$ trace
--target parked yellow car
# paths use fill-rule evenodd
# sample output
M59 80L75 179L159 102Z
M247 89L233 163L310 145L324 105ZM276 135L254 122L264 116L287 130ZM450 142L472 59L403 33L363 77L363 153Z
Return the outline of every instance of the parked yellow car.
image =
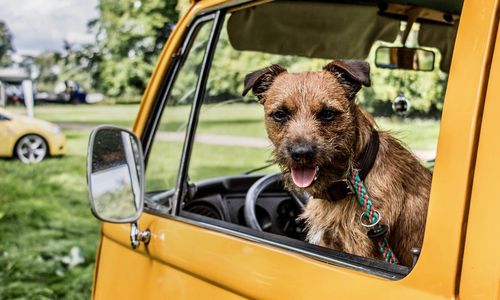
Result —
M94 214L104 222L96 260L93 299L442 299L498 299L500 295L500 236L497 231L500 208L497 191L500 163L498 130L500 126L500 41L498 0L316 1L193 0L166 43L145 93L132 131L111 127L99 127L91 136L88 160L89 196ZM419 90L441 92L443 103L435 163L430 162L433 175L424 239L420 255L415 250L415 264L409 268L308 244L303 238L301 224L296 220L304 200L290 194L275 180L266 180L277 168L264 169L271 148L267 147L258 105L237 104L229 97L230 107L210 102L214 90L226 88L225 82L236 78L242 82L246 73L279 62L294 71L306 67L316 70L333 58L368 59L374 71L388 68L396 70L391 80L383 83L374 76L372 86L399 84L420 69L420 62L429 62L425 70L440 68L439 76L421 83ZM405 44L413 29L406 30L401 19L415 25L413 50ZM406 54L430 50L437 54L420 58ZM399 96L395 106L399 110L409 106ZM242 57L253 62L251 66L242 66ZM425 124L416 122L409 124L423 129Z
M65 137L60 127L49 122L12 113L0 107L0 157L16 157L24 163L35 163L39 162L48 156L62 156L65 152Z

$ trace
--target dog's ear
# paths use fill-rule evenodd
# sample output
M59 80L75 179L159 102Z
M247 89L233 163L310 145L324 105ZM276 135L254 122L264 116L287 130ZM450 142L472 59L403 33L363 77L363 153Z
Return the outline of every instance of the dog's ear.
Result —
M369 87L371 85L370 76L370 66L367 62L359 60L334 60L322 68L334 74L335 74L346 91L347 95L350 99L354 97L357 92L361 89L362 85Z
M253 72L246 75L244 81L244 89L242 95L246 95L251 88L254 95L258 98L259 102L263 103L263 95L269 88L274 80L276 76L283 72L287 71L286 69L278 65L275 64L270 66Z

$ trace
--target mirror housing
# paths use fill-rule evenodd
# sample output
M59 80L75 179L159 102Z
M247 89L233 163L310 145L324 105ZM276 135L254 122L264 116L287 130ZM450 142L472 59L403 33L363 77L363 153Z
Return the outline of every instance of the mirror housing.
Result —
M133 132L119 127L103 125L94 129L90 136L87 160L87 180L89 197L92 213L101 221L116 223L128 223L135 222L142 213L144 202L144 163L141 144Z
M411 70L416 71L433 71L435 63L435 52L421 48L393 47L381 46L377 48L375 55L375 64L378 68Z

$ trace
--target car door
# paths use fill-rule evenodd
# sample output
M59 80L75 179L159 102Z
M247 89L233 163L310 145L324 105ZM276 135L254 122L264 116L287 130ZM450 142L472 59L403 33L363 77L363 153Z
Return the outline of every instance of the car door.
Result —
M207 67L209 59L209 42L215 31L215 20L221 16L219 12L198 18L193 22L184 40L172 38L169 43L173 40L180 45L173 56L174 60L165 77L171 79L163 81L162 92L158 93L155 107L147 121L151 131L143 135L143 146L146 150L151 145L154 135L155 143L148 155L149 162L146 173L147 181L146 190L155 197L165 199L162 205L156 204L149 215L151 223L141 220L140 227L147 226L153 234L155 240L160 241L165 239L162 227L168 225L164 222L169 220L172 203L175 194L179 169L186 157L183 150L185 137L192 134L189 129L191 109L203 83L202 69ZM238 296L231 292L198 278L196 274L191 274L167 262L170 258L158 257L172 252L162 250L163 245L150 243L147 248L139 247L140 252L130 253L129 242L121 234L128 231L128 226L104 224L94 288L94 297L100 299L118 298L137 299L147 298L148 299L161 298L166 296L174 298L198 298L202 297L229 298ZM166 128L171 129L169 135L163 132ZM140 123L144 115L140 115L136 122ZM178 109L178 104L185 104ZM161 216L154 217L155 212ZM169 234L168 239L175 238ZM156 132L151 129L158 127ZM173 49L167 46L167 51ZM136 282L135 278L142 278ZM130 285L132 279L135 283Z
M454 51L441 126L423 249L418 263L406 277L392 276L392 272L378 272L368 266L350 261L348 257L333 256L328 252L301 246L282 239L275 239L221 223L179 214L180 199L190 191L185 185L201 100L205 94L208 75L220 30L226 13L238 5L238 1L201 1L192 5L169 40L161 56L145 95L133 130L141 137L148 160L146 178L150 185L148 197L160 196L165 201L159 206L149 205L140 220L139 226L152 232L150 243L134 250L129 247L129 225L103 224L101 241L96 267L94 297L100 299L119 298L255 298L294 299L339 298L346 299L371 297L380 298L453 298L457 292L464 234L463 229L472 181L472 165L477 142L478 120L483 102L484 76L488 70L493 35L499 23L494 21L497 1L483 1L481 6L465 0ZM180 109L167 103L176 94L175 101L187 101L189 109ZM176 129L176 134L162 134L162 126ZM162 115L168 116L169 108L174 114L168 120L173 121L162 124ZM185 87L177 86L182 75L188 83ZM164 165L158 164L154 157L163 155ZM183 75L186 66L192 66L191 70ZM155 178L155 174L162 171L165 175Z

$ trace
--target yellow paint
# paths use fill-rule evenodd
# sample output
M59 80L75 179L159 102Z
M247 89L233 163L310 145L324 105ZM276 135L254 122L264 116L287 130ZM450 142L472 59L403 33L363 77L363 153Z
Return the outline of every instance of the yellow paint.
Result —
M101 272L96 287L95 299L165 299L169 298L176 299L241 299L241 297L222 288L213 285L206 281L192 276L172 266L166 265L161 261L149 258L147 256L135 255L130 256L127 242L127 247L109 239L105 238L102 242L101 260L100 269L109 269L114 271L104 275ZM129 286L123 285L128 282ZM126 257L126 262L122 259Z
M497 0L465 0L454 52L445 101L422 254L415 269L403 280L393 281L321 262L282 248L269 246L187 224L180 219L161 217L145 213L140 220L140 228L150 228L153 236L147 248L142 245L136 251L129 247L129 225L103 224L103 238L98 255L98 268L96 272L94 296L98 299L180 299L197 298L214 299L236 297L287 299L354 299L358 298L413 299L448 298L465 297L498 297L500 249L497 228L500 201L491 188L497 183L500 160L496 158L500 144L498 136L500 105L500 59L497 51L493 65L492 78L488 86L489 64L492 55L498 18L495 14L499 9ZM155 97L170 62L170 58L180 44L186 28L195 15L207 9L220 6L228 2L220 0L192 1L188 13L182 17L163 51L144 96L134 127L136 133L141 134ZM485 122L481 129L481 115L487 86L488 100L485 107ZM485 290L480 294L475 290L478 286Z
M11 113L4 109L0 108L0 114L9 118L11 120L0 120L0 157L12 157L14 154L14 148L17 141L22 137L28 134L36 134L44 138L47 142L49 149L50 155L63 155L65 152L65 137L60 128L54 124L41 120Z
M500 215L500 199L498 195L498 188L500 176L500 143L499 134L500 124L499 120L500 112L500 54L500 32L497 32L496 47L491 68L491 72L487 92L477 154L477 158L474 176L474 181L468 219L466 239L459 296L464 299L500 299L500 235L497 229Z

